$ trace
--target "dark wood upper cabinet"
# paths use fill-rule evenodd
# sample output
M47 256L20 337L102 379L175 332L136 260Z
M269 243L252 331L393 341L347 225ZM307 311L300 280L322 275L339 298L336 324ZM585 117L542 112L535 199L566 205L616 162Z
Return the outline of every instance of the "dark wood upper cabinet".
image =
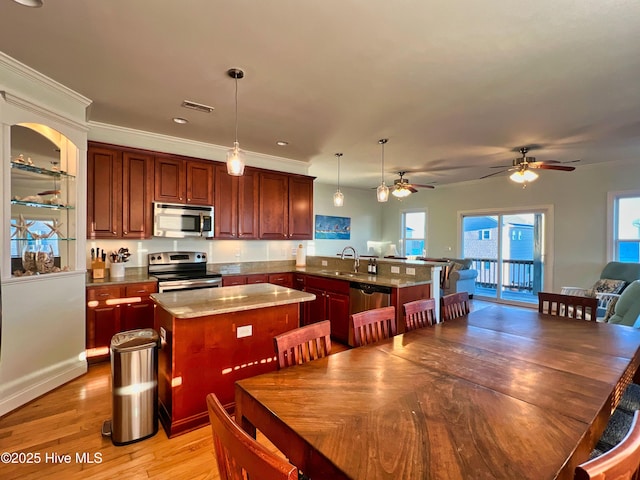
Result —
M265 172L260 172L259 193L260 197L259 202L260 215L259 224L259 238L280 240L288 238L288 176L285 174Z
M107 238L150 238L152 233L153 155L89 143L87 160L87 237L92 239Z
M151 238L153 229L152 220L153 174L153 156L146 154L123 152L123 179L122 186L123 190L122 213L122 238Z
M120 234L122 211L120 207L122 195L122 159L120 151L89 145L87 157L87 238L117 238Z
M289 176L289 205L288 234L290 239L298 240L313 239L313 178L300 176Z
M258 225L258 191L259 185L257 172L249 167L245 168L244 175L240 177L228 175L226 169L226 165L218 165L215 169L215 184L214 193L215 217L214 221L215 239L257 239Z
M313 177L267 172L260 172L260 200L259 239L296 239L300 240L313 238Z
M176 157L155 156L155 173L154 200L160 202L201 205L213 205L214 162L192 160Z

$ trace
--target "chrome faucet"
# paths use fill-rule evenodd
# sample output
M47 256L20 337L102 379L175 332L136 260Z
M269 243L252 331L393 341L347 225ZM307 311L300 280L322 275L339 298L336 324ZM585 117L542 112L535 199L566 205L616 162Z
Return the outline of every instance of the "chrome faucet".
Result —
M349 249L353 251L354 259L354 272L358 272L359 262L359 256L354 247L350 246L346 246L343 250L341 254L342 261L345 257L345 252Z

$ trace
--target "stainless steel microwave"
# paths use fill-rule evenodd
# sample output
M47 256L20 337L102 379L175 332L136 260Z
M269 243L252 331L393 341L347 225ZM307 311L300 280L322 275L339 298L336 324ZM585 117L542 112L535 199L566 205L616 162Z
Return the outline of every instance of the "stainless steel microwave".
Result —
M153 235L157 237L183 238L190 237L195 237L212 238L214 235L214 206L206 206L188 205L154 202L153 207L154 224Z

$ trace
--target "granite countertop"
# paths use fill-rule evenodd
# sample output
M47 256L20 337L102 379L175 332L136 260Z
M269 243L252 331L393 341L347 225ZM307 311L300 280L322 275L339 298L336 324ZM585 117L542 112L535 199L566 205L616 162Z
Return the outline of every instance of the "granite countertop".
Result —
M90 270L87 274L85 283L87 287L124 285L129 283L152 282L157 282L157 277L149 276L146 267L134 267L130 268L125 268L125 277L113 277L109 276L110 270L106 268L105 277L96 279L92 278L91 272Z
M264 283L216 288L176 291L152 294L151 298L160 306L176 318L192 318L283 305L315 300L315 295L308 293L271 284Z
M344 271L330 270L326 267L313 267L307 266L305 267L296 267L294 271L322 277L337 279L352 282L350 281L398 288L402 288L419 285L431 284L432 280L413 280L406 277L394 277L382 275L373 275L361 272L355 273Z

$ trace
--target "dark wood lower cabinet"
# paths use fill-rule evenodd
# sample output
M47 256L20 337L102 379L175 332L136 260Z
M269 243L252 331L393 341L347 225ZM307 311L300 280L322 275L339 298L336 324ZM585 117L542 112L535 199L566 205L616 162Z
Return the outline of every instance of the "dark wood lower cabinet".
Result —
M310 324L325 320L330 320L331 324L331 336L342 343L347 344L349 339L349 294L350 282L342 280L337 280L321 277L307 276L305 280L305 291L316 295L316 300L305 303L304 324Z
M86 314L86 354L88 363L95 363L109 359L109 349L112 337L118 332L144 328L154 328L154 304L148 295L157 291L157 282L142 282L133 284L92 287L87 287L86 292L87 301Z
M276 370L277 366L273 341L274 336L297 327L299 320L299 304L291 304L251 310L185 319L176 318L161 307L156 307L156 318L161 335L162 343L158 359L159 417L169 438L208 424L207 406L205 398L208 393L214 392L229 411L234 407L234 385L237 380ZM251 327L251 335L238 337L238 326Z

